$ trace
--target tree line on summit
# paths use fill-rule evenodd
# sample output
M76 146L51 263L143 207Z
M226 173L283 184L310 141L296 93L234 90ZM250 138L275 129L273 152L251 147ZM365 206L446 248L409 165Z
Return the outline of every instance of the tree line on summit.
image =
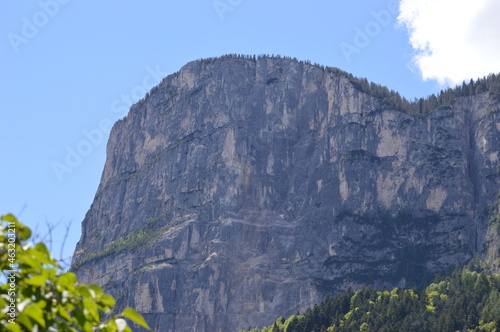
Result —
M425 98L416 98L411 101L402 96L397 92L386 87L369 81L365 78L359 78L338 68L326 66L306 60L297 60L297 58L277 55L262 55L258 56L252 55L229 54L214 58L198 59L202 62L213 62L220 59L233 58L251 60L255 61L261 58L266 58L287 60L309 65L325 70L333 74L344 76L351 82L356 89L379 98L386 107L395 109L412 115L421 116L427 115L436 109L447 108L451 108L453 101L457 98L474 96L485 92L489 92L489 97L492 102L500 102L500 74L491 73L485 77L475 80L471 79L468 83L464 81L461 85L443 90L438 94L433 94Z

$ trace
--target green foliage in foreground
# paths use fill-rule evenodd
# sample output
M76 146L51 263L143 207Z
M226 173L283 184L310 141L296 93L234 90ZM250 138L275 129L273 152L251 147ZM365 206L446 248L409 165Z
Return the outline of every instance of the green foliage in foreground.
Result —
M0 331L101 331L105 332L118 331L132 331L124 318L128 319L144 327L150 329L141 315L131 308L127 308L117 315L112 312L115 302L114 298L106 293L97 285L89 285L78 283L76 275L70 272L62 272L60 265L51 255L44 243L29 244L31 230L20 222L12 215L3 215L0 221L0 266L3 276L0 280L7 282L0 286Z
M272 325L263 329L262 332L292 332L305 331L309 332L340 331L384 331L388 332L401 331L409 332L420 331L452 332L457 331L500 331L500 275L496 274L492 275L470 271L466 268L455 271L451 277L437 279L423 291L418 291L413 289L407 290L396 288L391 291L378 292L368 287L363 288L355 292L349 290L337 296L328 298L320 304L311 309L307 309L303 315L294 315L286 319L281 317ZM251 331L260 331L256 329Z

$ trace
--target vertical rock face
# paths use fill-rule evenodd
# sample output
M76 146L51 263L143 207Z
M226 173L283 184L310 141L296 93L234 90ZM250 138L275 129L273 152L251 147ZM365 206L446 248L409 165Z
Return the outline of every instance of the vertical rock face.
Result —
M495 231L488 228L488 210L499 190L500 107L489 99L488 92L455 100L451 107L440 109L425 117L417 117L389 108L378 98L356 88L346 76L295 60L264 57L255 59L228 57L191 62L165 80L132 108L127 117L115 123L108 143L106 163L96 197L84 220L73 263L81 282L98 282L118 300L119 306L131 306L142 312L154 331L229 331L272 323L278 316L292 314L319 302L326 294L362 285L412 286L426 278L467 261L476 254L494 261L499 254L491 251Z

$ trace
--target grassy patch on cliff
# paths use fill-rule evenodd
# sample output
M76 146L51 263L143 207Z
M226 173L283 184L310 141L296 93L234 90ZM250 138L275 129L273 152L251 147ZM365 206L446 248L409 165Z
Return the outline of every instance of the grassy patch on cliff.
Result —
M166 215L150 218L145 225L138 229L133 231L121 238L114 241L101 250L97 252L84 257L83 259L75 263L72 268L77 268L90 261L110 255L115 255L127 250L131 251L139 249L154 241L157 238L163 234L167 226L163 227L158 230L154 230L158 222L166 218Z

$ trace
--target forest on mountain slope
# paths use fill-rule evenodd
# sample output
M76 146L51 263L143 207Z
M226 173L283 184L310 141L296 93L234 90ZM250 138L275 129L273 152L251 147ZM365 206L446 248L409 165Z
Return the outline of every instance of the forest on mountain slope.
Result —
M500 331L500 275L483 273L476 262L464 268L455 270L450 277L437 277L435 281L423 290L394 288L391 292L387 290L377 291L368 286L356 291L350 289L343 293L332 297L327 297L323 302L308 309L302 314L298 313L287 318L279 317L274 324L261 330L255 328L250 332L281 332L370 331L391 332L400 331L409 332L416 331L435 332L474 331L489 332Z

